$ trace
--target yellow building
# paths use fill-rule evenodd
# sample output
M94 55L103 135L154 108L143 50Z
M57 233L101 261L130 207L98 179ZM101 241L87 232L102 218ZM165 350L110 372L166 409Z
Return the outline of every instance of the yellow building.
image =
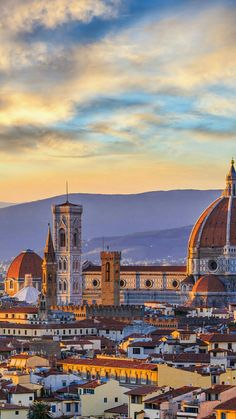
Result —
M4 322L22 324L31 324L32 322L36 322L38 318L38 308L34 307L15 307L11 308L4 308L0 309L0 322Z
M211 387L212 381L212 376L209 372L204 374L196 371L192 371L184 369L176 368L169 366L165 364L159 364L158 367L158 384L160 387L165 386L170 386L174 388L179 388L185 386L192 386L196 387L207 388Z
M216 419L236 419L236 397L235 397L231 399L218 405L215 409L216 415Z
M1 371L2 377L3 375L4 380L8 380L12 381L12 384L16 386L19 385L23 386L29 390L33 390L35 394L39 397L41 393L41 390L43 386L39 384L35 384L30 382L30 374L28 373L23 373L20 371L7 371L3 369L3 371Z
M18 419L27 419L28 415L28 407L24 406L15 405L6 403L1 403L0 406L0 418L3 419L11 419L16 417L16 415Z
M91 381L91 382L81 385L79 389L80 393L81 407L81 416L85 417L96 416L103 416L105 410L119 406L128 403L128 397L125 393L130 389L122 385L122 386L115 380L110 380L106 383L102 383L95 380Z
M76 359L72 358L59 361L58 363L65 372L76 372L80 374L81 378L86 379L97 379L104 378L117 380L121 383L140 384L157 384L158 380L158 368L156 364L149 364L142 361L124 358L120 358L101 356L94 359Z
M9 362L9 366L17 369L24 370L28 371L37 367L49 367L49 360L43 357L35 355L21 354L20 355L16 355L11 357Z

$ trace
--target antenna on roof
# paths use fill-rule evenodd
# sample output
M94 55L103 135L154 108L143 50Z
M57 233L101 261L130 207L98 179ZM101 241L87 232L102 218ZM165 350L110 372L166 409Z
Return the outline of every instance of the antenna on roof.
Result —
M68 187L68 181L66 181L66 202L68 203L69 202L69 198Z

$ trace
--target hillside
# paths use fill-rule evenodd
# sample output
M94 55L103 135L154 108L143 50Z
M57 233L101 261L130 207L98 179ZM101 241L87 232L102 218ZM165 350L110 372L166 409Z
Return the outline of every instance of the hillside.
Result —
M95 238L84 243L84 258L96 263L100 263L100 250L108 248L122 251L122 261L124 264L131 263L160 263L164 261L167 263L183 263L186 255L188 240L192 227L193 226L187 226L178 228L159 231L154 231L138 233L123 236Z
M70 202L82 204L84 208L83 217L83 240L90 240L95 237L109 237L126 236L138 232L169 230L192 225L205 207L221 194L218 190L201 191L197 190L170 190L127 195L70 194ZM0 229L1 233L0 250L0 260L7 259L15 255L23 249L30 248L39 251L43 249L47 230L47 223L52 221L51 210L51 205L65 201L64 195L41 200L12 206L0 209ZM164 252L176 246L177 238L169 237L167 246L162 247ZM122 246L126 249L125 239L120 239ZM153 254L149 247L148 253ZM153 257L160 257L154 253Z

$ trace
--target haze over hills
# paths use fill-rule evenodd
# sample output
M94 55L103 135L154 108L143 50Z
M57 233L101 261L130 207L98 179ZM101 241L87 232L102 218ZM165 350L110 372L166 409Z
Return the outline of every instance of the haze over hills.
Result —
M8 207L14 205L13 203L1 202L0 203L0 208L3 208Z
M100 263L100 250L108 248L122 251L122 261L124 264L131 263L151 263L158 264L164 262L170 264L174 262L183 263L187 252L187 245L192 226L186 226L177 228L158 231L152 231L121 236L111 237L105 237L95 238L84 243L84 258L96 263Z
M220 190L170 190L128 195L70 194L70 202L82 204L84 208L83 217L83 238L86 252L93 253L97 248L100 240L100 250L102 246L102 237L112 237L109 242L107 238L105 245L110 244L110 248L129 249L127 255L139 260L149 255L155 259L178 253L178 257L186 257L186 240L190 230L189 226L193 224L205 207L220 195ZM65 196L58 196L47 199L0 208L0 229L1 233L0 250L0 260L8 259L27 248L31 248L38 252L43 250L47 229L47 223L52 221L51 205L65 202ZM161 230L168 230L162 234ZM186 228L178 230L181 226ZM135 234L142 231L142 234Z

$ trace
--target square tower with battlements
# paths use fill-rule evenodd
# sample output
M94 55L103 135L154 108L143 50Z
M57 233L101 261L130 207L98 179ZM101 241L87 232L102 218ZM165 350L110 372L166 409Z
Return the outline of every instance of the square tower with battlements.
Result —
M60 205L55 205L52 207L53 217L53 230L54 244L57 266L57 300L58 304L81 304L82 300L82 283L81 260L82 245L81 232L81 221L83 209L82 205L76 205L71 203L67 200L66 202Z
M102 305L111 305L116 306L120 305L120 270L121 252L116 251L110 252L112 251L102 251L101 254L101 299Z

